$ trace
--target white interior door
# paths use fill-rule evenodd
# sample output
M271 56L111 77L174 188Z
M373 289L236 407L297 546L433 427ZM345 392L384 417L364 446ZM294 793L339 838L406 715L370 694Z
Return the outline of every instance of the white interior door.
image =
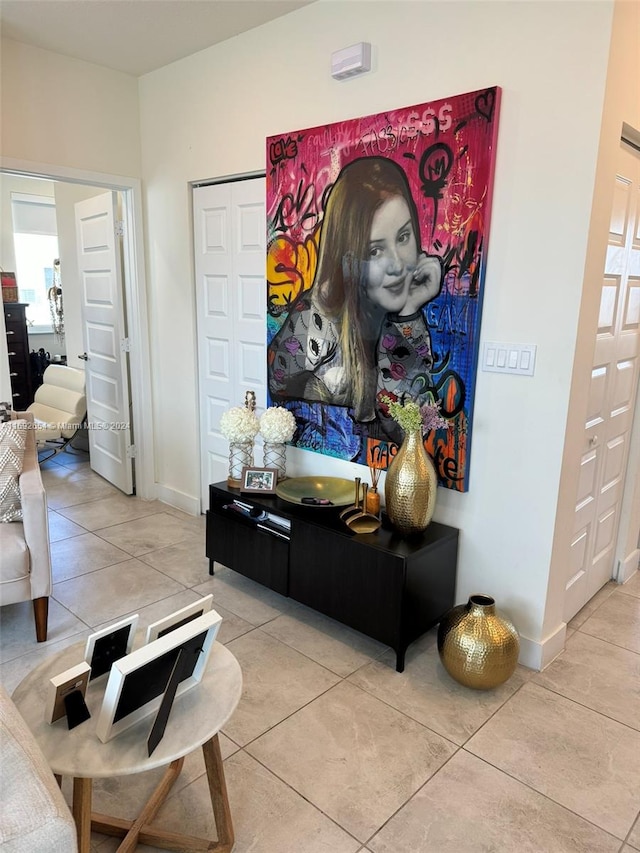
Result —
M126 494L133 493L133 455L131 443L130 406L126 331L124 315L120 239L116 234L117 192L108 192L75 204L76 229L79 271L81 282L84 354L79 354L85 361L87 408L91 468Z
M219 431L221 414L231 406L244 405L245 391L252 390L256 393L257 413L263 411L266 404L266 251L265 178L254 179L194 188L194 238L198 342L201 454L201 494L203 511L208 508L208 484L226 479L228 471L228 442Z
M582 458L565 603L565 621L569 620L614 574L614 557L629 451L639 374L640 346L640 158L622 145L616 180L606 262L601 285L600 308L593 366L590 382L589 404L584 436L584 453Z

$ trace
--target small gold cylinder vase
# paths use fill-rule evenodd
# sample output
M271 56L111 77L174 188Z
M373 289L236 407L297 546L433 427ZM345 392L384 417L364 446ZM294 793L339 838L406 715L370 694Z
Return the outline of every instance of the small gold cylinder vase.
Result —
M434 464L424 448L421 430L418 429L407 434L398 452L392 461L387 471L385 481L385 496L386 512L394 528L403 535L410 535L424 531L431 521L436 504L437 476Z
M438 651L443 665L451 677L465 686L480 690L493 688L505 682L513 673L517 665L520 645L518 632L510 621L497 614L494 599L487 595L477 594L471 596L467 604L456 606L445 615L438 628Z

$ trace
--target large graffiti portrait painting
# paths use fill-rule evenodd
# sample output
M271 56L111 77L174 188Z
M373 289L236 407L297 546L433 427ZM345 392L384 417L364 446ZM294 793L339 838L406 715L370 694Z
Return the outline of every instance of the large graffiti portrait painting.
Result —
M435 463L442 486L467 491L472 415L498 122L500 89L494 88L325 126L276 135L267 139L268 310L267 323L269 404L288 407L296 416L295 446L339 458L386 468L404 437L387 409L388 400L410 399L438 404L450 427L425 433L424 443Z

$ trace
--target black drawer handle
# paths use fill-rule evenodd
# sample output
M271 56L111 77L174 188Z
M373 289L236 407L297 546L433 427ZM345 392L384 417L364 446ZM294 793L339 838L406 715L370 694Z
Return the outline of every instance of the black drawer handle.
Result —
M10 330L6 332L7 336L11 335L15 335L15 331Z
M8 352L8 355L9 357L16 356L17 353L15 352Z
M17 377L18 375L18 373L16 372L11 372L10 375L10 377Z
M21 396L20 393L13 393L12 397L15 398L17 398Z

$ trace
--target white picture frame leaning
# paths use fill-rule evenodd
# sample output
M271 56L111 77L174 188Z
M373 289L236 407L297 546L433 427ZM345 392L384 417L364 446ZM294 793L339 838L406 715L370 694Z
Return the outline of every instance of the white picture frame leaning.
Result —
M132 652L114 663L110 672L96 728L97 737L105 743L142 719L158 710L174 664L180 651L184 649L187 672L177 689L176 698L201 682L211 649L223 618L213 609L206 613Z
M213 605L213 595L210 594L192 603L149 625L146 634L145 643L149 643L165 635L171 631L211 610Z
M131 652L138 622L139 614L134 614L92 634L87 639L84 655L84 660L90 665L92 670L90 680L94 680L108 673L110 666L117 659L113 650L108 648L109 638L113 634L113 646L117 645L123 656ZM109 668L99 667L104 670L96 674L98 661L95 656L99 653L101 654L101 662L107 667L110 651L112 656ZM128 635L123 635L128 626Z

